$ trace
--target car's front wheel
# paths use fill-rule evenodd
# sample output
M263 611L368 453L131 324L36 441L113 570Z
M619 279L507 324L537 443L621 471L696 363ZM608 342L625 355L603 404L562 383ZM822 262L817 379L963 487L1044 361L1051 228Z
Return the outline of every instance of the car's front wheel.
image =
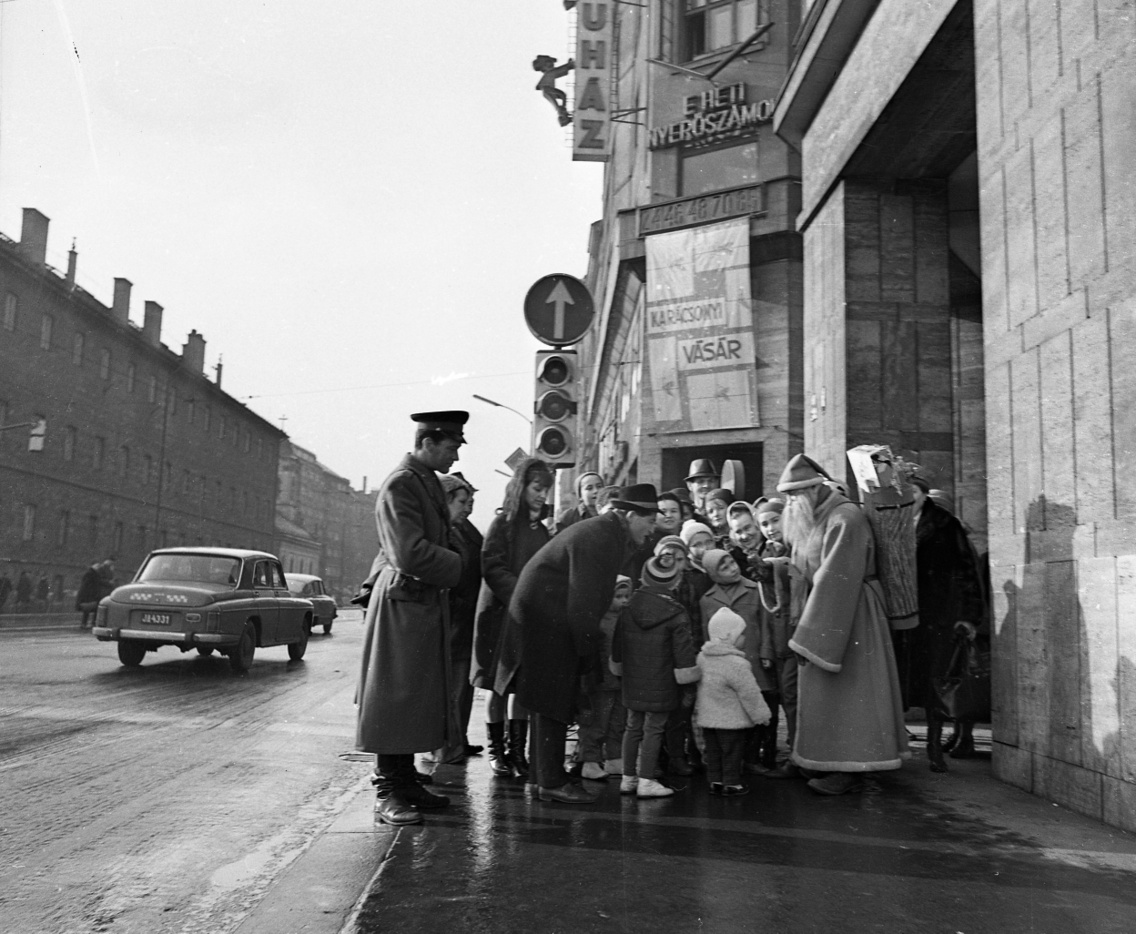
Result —
M139 666L142 662L146 654L146 648L144 644L133 640L120 640L118 643L118 655L121 663L126 666L133 667Z
M329 635L332 629L333 622L330 619L322 624L324 634Z
M311 629L311 622L310 618L306 618L303 624L301 632L301 637L298 641L288 644L288 650L289 658L294 661L298 661L302 659L306 651Z
M240 640L237 645L230 653L230 663L233 670L240 672L248 670L252 665L256 644L256 631L254 623L249 619L245 624Z
M207 656L212 655L215 650L214 646L204 645L199 645L197 649L198 654L202 656Z

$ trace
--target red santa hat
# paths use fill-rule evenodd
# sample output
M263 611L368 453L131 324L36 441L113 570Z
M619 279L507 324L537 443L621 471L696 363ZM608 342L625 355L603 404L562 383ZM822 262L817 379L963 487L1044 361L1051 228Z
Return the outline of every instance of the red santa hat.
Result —
M822 467L806 455L802 453L794 456L785 467L777 487L778 492L787 492L801 490L820 485L826 481L832 479Z

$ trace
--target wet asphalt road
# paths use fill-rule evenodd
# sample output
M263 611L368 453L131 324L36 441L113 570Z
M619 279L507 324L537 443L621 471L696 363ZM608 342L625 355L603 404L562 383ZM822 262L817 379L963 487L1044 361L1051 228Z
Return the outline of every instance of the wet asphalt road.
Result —
M365 786L365 768L337 757L352 746L354 725L353 697L361 637L360 615L349 611L335 623L331 636L312 635L304 661L289 663L286 646L259 650L248 674L233 674L227 660L164 648L133 669L121 667L114 646L75 630L0 634L4 678L0 678L0 850L0 930L6 934L114 932L118 934L221 934L236 927L279 875Z
M814 934L1123 934L1136 933L1136 839L993 780L988 759L952 761L950 775L931 775L920 755L900 772L886 774L863 796L819 799L800 783L752 779L753 793L740 799L711 798L695 779L673 798L651 802L621 797L611 781L596 806L574 808L535 801L519 781L491 778L484 756L436 770L436 787L454 800L420 827L395 830L373 822L366 764L338 758L352 745L352 698L362 630L357 615L337 622L332 637L313 636L305 662L290 665L284 647L261 651L247 676L232 675L225 660L163 650L135 670L120 667L113 646L74 631L36 634L0 633L4 676L0 684L0 853L0 934L199 934L371 934L433 932L664 934L679 932ZM482 742L478 703L471 737Z
M989 759L952 761L950 775L932 775L921 752L903 771L882 775L866 795L819 798L801 782L752 779L750 796L732 799L710 797L696 780L673 798L641 801L619 795L615 782L606 782L598 805L576 808L535 801L518 781L491 778L482 760L438 770L441 787L455 801L449 809L431 815L423 827L401 829L355 920L355 934L432 931L663 934L667 932L767 932L771 934L1071 934L1132 934L1136 929L1136 838L1057 807L992 779Z

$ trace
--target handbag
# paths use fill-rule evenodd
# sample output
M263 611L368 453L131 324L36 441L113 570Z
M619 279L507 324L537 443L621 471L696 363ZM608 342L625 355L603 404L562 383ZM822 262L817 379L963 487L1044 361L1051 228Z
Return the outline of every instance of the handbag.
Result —
M990 648L988 638L982 637L971 640L960 634L956 639L954 651L945 674L932 679L939 714L944 718L972 722L991 722Z

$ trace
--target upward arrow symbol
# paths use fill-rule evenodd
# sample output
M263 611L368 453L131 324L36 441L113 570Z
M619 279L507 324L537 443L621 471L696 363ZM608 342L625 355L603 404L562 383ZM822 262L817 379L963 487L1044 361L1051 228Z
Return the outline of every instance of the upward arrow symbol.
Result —
M565 306L576 304L563 280L558 280L546 300L545 304L554 304L554 311L553 340L558 341L563 340L565 320Z

